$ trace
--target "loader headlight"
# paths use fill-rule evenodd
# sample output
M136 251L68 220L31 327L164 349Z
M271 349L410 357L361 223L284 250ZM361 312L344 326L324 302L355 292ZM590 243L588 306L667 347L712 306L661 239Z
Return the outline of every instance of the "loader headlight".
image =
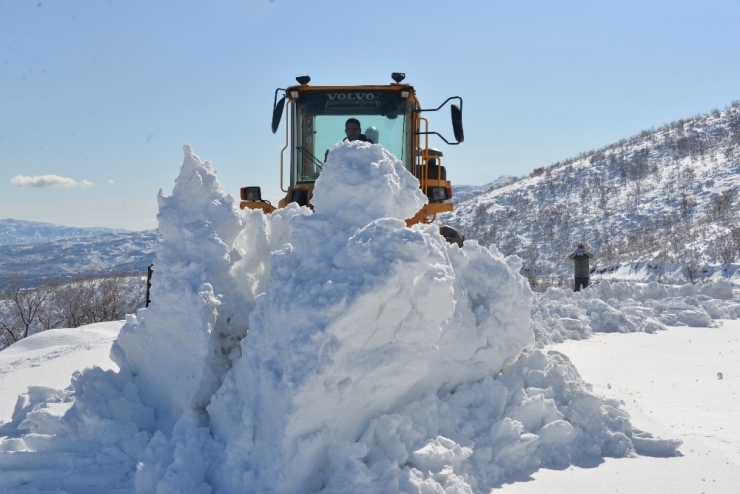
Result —
M259 186L253 186L251 187L242 187L240 190L241 199L245 201L254 202L262 202L261 194L261 190Z
M447 188L445 187L430 187L428 192L428 196L431 202L441 202L448 199Z

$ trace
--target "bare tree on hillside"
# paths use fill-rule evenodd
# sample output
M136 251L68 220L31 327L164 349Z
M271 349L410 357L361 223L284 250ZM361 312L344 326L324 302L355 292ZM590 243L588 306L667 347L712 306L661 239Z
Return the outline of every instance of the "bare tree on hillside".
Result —
M669 257L664 251L660 251L648 264L648 268L653 271L654 279L656 282L661 283L663 282L663 277L665 273L665 265L669 263Z
M53 300L53 305L61 320L60 325L71 328L80 326L88 323L86 314L84 312L84 307L87 303L87 287L85 281L78 281L60 286L54 295Z
M111 321L123 319L126 313L134 311L136 307L130 308L126 298L126 291L123 282L123 277L119 276L114 276L100 280L97 287L98 301L100 306L98 313L101 321Z
M54 291L54 287L48 284L33 289L23 288L19 278L15 278L2 287L0 297L4 302L5 310L0 316L0 330L6 345L10 345L28 336L29 331L34 324L39 323L45 309L45 303Z
M524 256L524 268L530 287L534 292L536 290L538 280L539 260L539 251L536 242L532 242L526 249Z
M686 252L682 264L682 272L686 278L686 280L692 284L696 283L703 268L703 264L699 253L691 250Z
M681 197L680 205L681 213L682 218L686 220L690 217L695 208L697 203L693 196L684 192Z
M708 252L710 259L718 260L725 269L735 262L740 260L740 227L734 226L730 228L731 229L709 243Z
M732 206L735 201L736 193L735 189L726 189L719 194L713 197L710 207L710 213L713 218L719 220L723 220L728 218L732 211Z
M133 313L142 306L142 288L133 289L125 283L126 277L119 275L102 278L88 278L60 286L53 300L53 305L65 327L73 327L100 322L120 320L124 318L127 313Z
M737 258L738 252L737 244L730 242L723 241L717 245L716 250L716 254L725 269L731 265Z

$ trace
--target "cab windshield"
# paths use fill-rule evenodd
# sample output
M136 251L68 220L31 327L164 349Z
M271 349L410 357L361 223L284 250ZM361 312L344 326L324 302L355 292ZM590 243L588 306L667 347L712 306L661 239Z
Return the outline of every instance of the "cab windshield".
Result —
M379 144L408 166L406 157L410 156L412 129L408 128L412 120L406 116L411 110L408 100L401 97L398 91L323 91L302 94L296 104L295 138L296 148L294 154L294 182L313 182L318 177L331 149L346 138L345 123L352 117L360 122L360 132L375 144Z

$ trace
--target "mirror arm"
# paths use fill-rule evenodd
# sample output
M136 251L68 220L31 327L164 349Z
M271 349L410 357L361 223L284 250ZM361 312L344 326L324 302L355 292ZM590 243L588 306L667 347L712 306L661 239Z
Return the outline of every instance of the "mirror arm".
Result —
M414 111L418 112L433 111L437 111L441 109L443 107L450 101L454 99L458 100L460 103L460 109L462 112L463 105L463 101L461 97L457 96L453 96L448 98L440 105L436 108L432 109L418 109Z
M457 145L461 143L462 142L451 142L447 140L447 139L437 132L433 131L427 132L418 131L420 132L414 132L415 135L435 135L442 139L446 144L451 145Z

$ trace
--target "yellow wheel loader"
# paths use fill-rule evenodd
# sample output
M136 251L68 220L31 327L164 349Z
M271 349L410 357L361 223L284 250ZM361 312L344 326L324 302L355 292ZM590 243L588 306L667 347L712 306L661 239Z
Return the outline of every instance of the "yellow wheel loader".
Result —
M341 86L309 86L310 76L296 77L298 85L276 89L273 103L272 132L277 133L283 114L287 112L285 130L285 143L280 156L280 188L286 194L279 202L277 207L282 208L293 202L310 208L314 186L330 150L336 143L346 138L354 140L350 135L351 130L355 131L354 138L379 144L396 156L420 182L420 187L430 201L415 216L406 220L408 226L418 223L431 223L439 213L452 211L453 205L447 202L452 196L451 182L446 179L446 171L442 163L442 152L429 146L429 135L436 135L449 145L459 145L464 139L462 120L462 98L458 96L450 97L435 109L423 109L418 101L414 87L403 83L405 73L392 73L393 83L385 85ZM438 111L451 101L457 102L450 105L454 142L450 142L440 134L429 130L427 119L422 116L423 112ZM277 208L262 198L260 186L241 187L241 208L259 209L269 214ZM461 246L465 237L452 227L442 226L439 231L447 240ZM284 181L286 161L289 168L289 181L286 189ZM359 137L355 129L349 129L355 126L360 127Z

